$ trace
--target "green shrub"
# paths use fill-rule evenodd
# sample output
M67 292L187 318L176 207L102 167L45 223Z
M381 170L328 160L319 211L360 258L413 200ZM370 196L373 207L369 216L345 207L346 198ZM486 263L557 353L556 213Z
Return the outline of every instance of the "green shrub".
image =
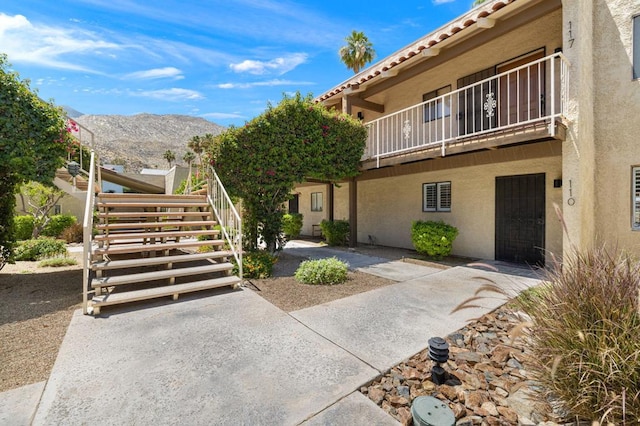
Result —
M70 226L76 223L77 220L75 216L64 214L50 216L50 220L42 231L41 235L50 237L59 238L64 230Z
M49 258L41 261L38 265L40 267L59 267L76 265L77 263L76 259L71 257L56 257L52 258Z
M84 234L83 232L83 228L82 224L75 223L70 226L64 229L59 237L64 240L68 243L82 243Z
M557 265L549 274L544 290L536 293L536 303L529 306L528 312L532 319L532 359L536 361L533 370L536 379L548 394L558 399L572 415L589 420L598 420L602 424L638 424L640 420L640 271L640 263L622 254L612 254L604 248L599 247L587 252L566 254L561 265Z
M65 241L47 237L40 237L36 239L27 240L19 243L14 252L16 260L23 261L34 261L57 256L66 255L67 251Z
M458 229L441 221L413 221L411 232L413 245L418 253L425 254L432 257L439 258L450 255L452 250L452 244L458 234Z
M334 257L324 259L303 261L295 273L295 278L300 282L306 284L339 284L345 282L347 278L348 264Z
M285 235L288 239L296 238L300 235L301 229L303 225L303 215L299 213L289 213L284 215L282 221L283 231Z
M333 246L341 246L346 245L350 231L349 222L343 220L331 221L323 220L320 224L321 231L328 245Z
M14 216L14 228L15 236L16 240L27 240L32 238L33 231L34 227L34 220L33 216L29 215Z
M277 258L268 252L263 250L248 252L244 253L242 258L243 270L243 278L267 278L272 275L273 267L277 260ZM238 274L238 268L236 263L233 270L233 274Z

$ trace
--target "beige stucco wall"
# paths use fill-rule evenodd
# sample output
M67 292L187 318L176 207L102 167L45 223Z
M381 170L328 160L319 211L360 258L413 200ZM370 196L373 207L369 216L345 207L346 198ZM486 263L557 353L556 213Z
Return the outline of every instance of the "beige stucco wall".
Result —
M594 235L598 241L604 241L611 246L615 245L640 257L640 231L631 230L631 190L631 170L633 166L640 166L640 80L632 80L633 17L640 14L640 1L616 0L594 0L593 17L594 22L593 53L595 168L595 200Z
M297 187L294 192L299 194L299 211L303 216L303 224L301 232L302 235L312 235L312 225L318 225L322 220L327 219L329 214L327 208L328 204L327 193L327 185L323 184L318 184L316 185L306 185ZM311 212L311 193L314 193L319 192L323 194L323 210L320 212Z
M495 242L495 177L539 173L546 173L546 250L555 254L562 254L562 231L552 203L561 203L561 190L553 187L553 180L560 177L562 168L559 143L555 143L552 150L548 146L538 147L534 146L504 149L500 153L490 152L470 154L451 163L453 167L392 177L358 181L358 242L368 242L370 234L378 244L413 249L410 234L411 223L416 220L442 220L457 227L460 232L454 244L453 252L457 255L493 259ZM452 181L452 212L422 212L422 183ZM497 162L485 161L493 157ZM534 159L529 159L537 149Z

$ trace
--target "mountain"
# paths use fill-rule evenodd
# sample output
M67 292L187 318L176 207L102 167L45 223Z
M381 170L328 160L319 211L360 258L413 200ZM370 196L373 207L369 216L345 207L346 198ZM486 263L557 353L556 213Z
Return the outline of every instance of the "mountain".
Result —
M178 164L184 164L182 157L188 150L187 143L193 136L209 134L217 135L224 131L224 127L201 118L182 115L166 115L139 114L131 116L113 115L83 115L74 119L83 126L94 133L94 146L103 164L123 164L126 171L136 172L143 168L155 168L168 169L168 162L162 158L166 149L174 152ZM89 144L88 135L82 135L83 142Z
M69 106L63 105L62 107L65 112L69 118L77 118L83 115L85 115L81 112L80 112Z

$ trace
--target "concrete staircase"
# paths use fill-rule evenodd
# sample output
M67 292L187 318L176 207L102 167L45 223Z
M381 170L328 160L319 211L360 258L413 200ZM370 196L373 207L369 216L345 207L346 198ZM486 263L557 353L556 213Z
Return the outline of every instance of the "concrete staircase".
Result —
M91 253L91 278L88 284L94 293L88 309L94 314L99 314L102 307L112 305L170 296L175 300L182 294L226 286L235 287L240 284L240 279L232 274L233 266L229 260L234 254L225 248L225 242L221 238L205 195L114 194L101 192L96 198L97 218L96 225L97 233Z

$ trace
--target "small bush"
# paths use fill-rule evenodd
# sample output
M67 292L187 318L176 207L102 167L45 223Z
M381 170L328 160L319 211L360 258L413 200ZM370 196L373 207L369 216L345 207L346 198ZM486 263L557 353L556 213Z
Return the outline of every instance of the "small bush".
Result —
M283 232L288 239L296 238L300 235L301 229L303 225L303 215L298 213L289 213L284 215L282 220Z
M323 220L320 224L321 231L328 245L333 246L342 246L346 245L350 231L349 222L343 220L331 221Z
M347 278L348 264L334 257L324 259L303 261L295 273L295 278L300 282L306 284L319 284L328 285L339 284L345 282Z
M560 400L566 409L575 416L604 424L638 424L640 420L640 304L640 263L622 254L613 254L600 247L587 252L566 254L562 264L556 266L549 276L543 291L535 292L536 303L529 305L528 310L533 322L532 333L532 359L536 361L533 371L536 379L550 396Z
M14 216L14 228L15 236L16 240L28 240L32 238L33 231L34 227L34 220L33 216L27 215Z
M458 234L458 229L441 221L414 221L412 227L411 232L412 238L412 242L417 252L423 254L436 258L441 258L450 255L452 250L452 244Z
M59 238L64 230L77 222L75 216L64 214L57 215L51 216L50 220L43 230L41 235L50 237Z
M6 264L10 262L10 254L9 250L4 247L5 246L0 245L0 270L2 270Z
M65 241L47 237L40 237L36 239L27 240L19 243L15 249L15 259L21 261L34 261L57 256L66 255L67 251Z
M76 259L69 257L56 257L52 258L49 258L41 261L38 265L40 267L60 267L76 265L77 263Z
M83 228L82 224L74 223L74 224L64 229L61 234L60 238L64 240L68 243L82 243L84 234L83 233Z
M243 270L243 278L254 278L258 279L263 278L267 278L272 275L273 267L277 260L277 258L268 252L263 250L244 253L242 258ZM236 264L233 270L233 274L238 274L238 268Z

